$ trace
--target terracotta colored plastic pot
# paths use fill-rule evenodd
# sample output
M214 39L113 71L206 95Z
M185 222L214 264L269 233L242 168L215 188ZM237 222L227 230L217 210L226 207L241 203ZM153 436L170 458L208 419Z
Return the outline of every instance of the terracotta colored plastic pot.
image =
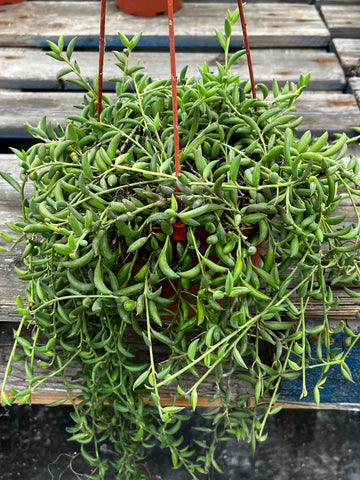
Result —
M167 0L115 0L115 3L120 10L125 13L146 17L150 17L155 16L159 14L166 14L168 10L167 4ZM174 11L178 10L183 4L183 0L174 0L173 5Z
M188 302L189 314L191 316L196 315L196 305L194 301L199 290L200 284L190 283L184 291L182 291L181 296ZM168 281L166 280L162 282L162 296L165 298L169 298L173 296L179 284L179 279ZM206 239L210 234L203 228L196 228L196 237L200 242L200 251L205 251L208 246ZM250 257L252 263L256 266L260 266L261 260L261 256L263 253L265 244L264 242L259 245L255 254ZM174 232L172 239L174 247L177 241L186 241L185 229L177 228ZM243 229L243 233L250 238L258 229L258 225L255 224ZM167 311L177 312L179 305L179 298L176 298L171 304L166 307ZM141 268L144 262L136 261L132 272L134 276ZM165 314L162 310L161 315L162 320L173 320L173 316ZM193 263L189 268L194 267L198 260L196 253L192 252ZM208 258L217 264L219 260L216 254L214 254ZM162 232L161 227L156 226L152 228L156 232ZM216 300L221 307L225 301L221 300ZM178 227L185 226L177 224ZM176 252L176 247L173 251Z
M0 0L0 5L8 4L17 3L23 2L27 0Z

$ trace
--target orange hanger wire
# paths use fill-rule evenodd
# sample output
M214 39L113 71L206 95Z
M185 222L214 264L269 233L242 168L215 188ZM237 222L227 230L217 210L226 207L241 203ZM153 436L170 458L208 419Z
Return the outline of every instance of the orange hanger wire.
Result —
M105 30L106 8L106 0L101 0L100 28L99 45L99 57L98 80L98 105L97 120L100 121L100 117L102 108L102 102L103 80L103 65L104 61L105 41Z
M175 45L174 25L173 4L173 0L168 0L168 15L169 31L170 53L171 74L172 96L173 117L174 135L175 168L176 176L180 173L181 169L180 162L179 139L178 115L177 96L177 83L176 68Z
M246 23L244 11L243 4L242 0L237 0L238 4L241 22L243 34L244 43L246 51L248 67L249 71L249 75L251 83L251 87L254 100L256 97L257 99L256 89L253 71L251 55L250 51L250 47L248 39Z

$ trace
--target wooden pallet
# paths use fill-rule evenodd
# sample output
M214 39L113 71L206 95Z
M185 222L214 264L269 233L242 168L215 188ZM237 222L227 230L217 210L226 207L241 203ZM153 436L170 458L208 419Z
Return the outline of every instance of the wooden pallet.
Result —
M333 41L334 46L346 75L349 77L360 76L360 39L354 38L334 38Z
M282 86L285 81L296 82L300 74L311 72L312 78L307 90L297 104L298 114L305 117L298 133L310 128L317 135L328 129L331 133L344 131L351 136L353 126L359 126L360 78L347 78L356 71L360 48L357 39L359 2L352 0L280 0L266 1L251 0L246 7L247 22L253 59L256 81L271 85L274 76ZM61 65L45 55L48 39L55 41L63 34L66 42L77 35L81 50L75 54L80 65L90 78L96 73L97 65L99 2L91 0L51 1L29 0L25 3L0 6L0 149L0 170L17 175L19 171L16 158L4 150L9 143L20 149L29 136L23 124L27 121L35 126L45 114L50 122L63 122L65 115L76 111L75 105L82 101L82 93L66 84L57 82L56 73ZM175 14L175 21L178 71L188 63L190 74L198 75L196 65L206 61L213 69L221 56L213 28L222 29L227 9L234 10L237 3L211 0L185 1L183 8ZM115 74L111 50L121 47L117 30L130 36L143 29L143 38L134 56L134 61L141 56L146 71L154 78L169 76L167 18L143 19L123 14L109 0L107 16L107 51L105 59L105 89L112 95L113 85L108 79ZM13 265L20 265L20 253L19 249L3 256L0 265L0 380L3 373L12 342L12 329L18 325L19 317L14 313L15 307L14 296L24 291L24 286L13 271ZM329 374L328 388L322 394L323 408L359 409L360 353L356 348L351 359L354 377L358 384L352 390L337 371ZM20 207L16 193L1 179L0 184L0 231L6 229L5 223L17 216ZM55 378L33 397L33 403L44 403L61 398L64 394L59 380ZM332 317L333 322L353 317L358 308L357 302L340 298L340 305ZM283 383L282 398L290 405L298 407L301 385L296 382ZM319 322L322 318L322 310L314 302L309 322ZM20 363L14 374L14 385L24 385L23 371ZM234 72L247 79L247 67L244 60L234 67ZM240 28L233 37L232 48L242 48L243 41ZM205 400L212 390L211 381L202 394ZM299 405L313 407L311 396ZM359 157L359 147L355 145L350 151ZM342 337L335 339L341 345ZM308 379L310 385L316 376ZM240 383L238 392L244 387Z
M342 1L341 3L321 5L320 10L332 37L333 38L360 38L360 6L358 2L352 2L344 5Z

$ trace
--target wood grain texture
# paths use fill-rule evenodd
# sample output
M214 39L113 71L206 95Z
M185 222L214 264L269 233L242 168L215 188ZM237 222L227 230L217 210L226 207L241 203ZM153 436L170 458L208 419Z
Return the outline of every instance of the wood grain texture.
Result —
M252 49L252 59L256 82L270 86L274 77L281 83L287 81L297 83L301 73L306 74L311 72L311 82L309 86L310 90L339 90L345 87L345 77L335 53L329 53L324 50L314 49L306 49L300 53L298 49ZM75 88L73 84L56 79L56 74L64 66L47 56L43 50L32 48L2 48L0 52L0 88L4 89L51 90L70 90ZM176 56L178 73L188 64L188 76L201 77L196 65L208 64L211 71L217 71L216 62L224 63L224 56L217 51L212 52L178 52ZM155 52L143 51L139 49L132 56L133 63L139 58L145 72L155 79L160 78L170 78L170 61L168 52ZM94 78L98 68L98 53L89 51L78 51L73 54L73 58L77 61L83 71L90 79ZM106 52L104 66L104 90L114 90L114 83L110 79L119 76L121 72L115 65L117 61L112 52ZM248 79L248 67L244 56L232 66L232 73L244 79ZM37 69L28 69L29 64L37 65Z
M78 43L86 47L98 45L98 33L99 3L88 2L85 7L83 2L50 1L30 1L23 4L3 5L0 10L1 23L0 36L0 46L47 46L46 39L56 41L60 35L64 35L66 41L79 35ZM314 6L302 3L265 3L250 3L246 8L246 14L250 44L254 47L317 47L329 45L329 34ZM208 3L186 3L175 14L176 47L207 48L219 45L214 32L214 26L223 29L223 23L228 9L234 10L234 3ZM107 47L120 46L118 31L130 36L142 30L144 35L139 45L150 47L168 46L168 25L166 15L146 19L125 14L119 11L113 2L108 2L107 17ZM232 37L233 45L238 46L242 45L241 27ZM43 11L46 11L46 21L44 21Z
M317 134L326 130L331 133L340 132L345 132L352 136L352 126L359 125L360 119L359 108L354 95L348 94L325 92L316 92L306 91L296 104L297 108L297 114L304 117L303 123L299 128L299 132L306 128Z
M316 6L325 5L345 5L343 4L350 5L357 5L359 2L359 0L314 0L314 2Z
M323 16L325 22L330 32L332 38L360 38L360 6L358 2L344 5L343 2L341 4L331 5L321 5L320 10Z
M357 100L359 105L360 105L360 78L350 78L349 81L350 86ZM356 125L356 126L360 126L360 122L359 121Z
M332 408L343 409L360 409L359 401L360 365L360 349L356 347L348 361L355 383L354 387L340 375L339 368L330 370L325 388L321 391L322 408L328 408L332 404ZM283 381L278 402L288 403L290 407L303 408L314 407L314 401L312 391L318 377L317 371L313 371L307 375L306 380L309 395L300 401L302 385L302 378L291 381ZM61 376L54 376L40 386L33 395L31 402L45 404L67 397ZM12 324L0 324L0 385L2 382L7 363L13 343ZM19 391L27 387L23 361L13 362L13 369L7 385L8 388L13 388ZM215 391L215 380L210 376L198 388L199 398L198 406L206 406ZM80 393L72 380L80 366L74 361L68 368L66 374L67 381L75 386L69 389L74 398ZM232 391L234 396L246 393L253 393L246 382L234 380ZM170 403L176 392L175 387L165 386L161 391L164 404ZM48 370L40 368L35 361L34 376L47 374ZM333 339L334 345L342 348L343 337L340 333ZM34 360L44 360L39 353ZM188 405L187 401L180 400L179 404ZM189 379L189 385L193 380Z
M333 41L335 48L340 60L342 66L347 76L352 77L356 76L360 76L360 39L352 38L346 38L342 39L334 39Z
M26 122L36 126L43 116L47 115L47 120L56 125L56 121L63 124L66 115L76 114L79 110L74 106L81 104L83 95L79 92L47 92L41 91L36 93L5 90L0 90L0 138L29 138L30 136L24 125ZM303 122L299 127L299 132L311 129L315 135L327 130L331 133L342 131L352 134L351 127L360 123L359 110L355 98L352 94L345 94L336 92L320 91L316 92L305 91L297 103L297 114L303 117Z

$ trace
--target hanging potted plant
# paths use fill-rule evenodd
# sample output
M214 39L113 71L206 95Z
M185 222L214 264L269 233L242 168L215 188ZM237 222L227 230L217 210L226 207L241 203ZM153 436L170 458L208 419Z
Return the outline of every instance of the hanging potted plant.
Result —
M152 17L161 14L167 14L168 10L168 0L139 0L135 1L129 0L115 0L115 3L122 12L135 15L146 17ZM183 3L183 0L174 0L173 5L174 12L180 9Z
M62 376L67 394L73 405L71 439L78 441L91 469L88 479L103 479L108 468L114 469L113 478L125 479L150 478L142 466L150 447L159 446L169 452L174 468L185 467L194 479L212 467L219 469L213 454L223 438L249 441L252 446L266 438L266 419L283 407L277 403L282 380L301 379L303 397L307 396L306 371L319 371L313 393L317 404L330 367L338 367L348 380L352 380L347 360L358 338L342 321L331 329L327 314L338 305L333 286L353 297L350 281L358 282L360 214L352 196L360 194L357 158L344 161L348 139L344 134L331 143L326 133L315 139L309 130L299 137L295 133L301 121L294 113L294 104L310 79L302 75L298 83L280 88L274 79L271 96L265 85L257 85L262 98L253 98L250 83L231 73L231 66L245 51L229 54L231 29L240 16L238 10L225 19L225 34L216 31L226 59L212 72L206 64L199 68L201 79L187 78L185 69L181 72L177 91L181 172L175 173L171 80L151 80L141 69L140 63L128 64L140 34L130 40L120 33L125 50L114 54L121 75L116 80L116 99L102 97L102 112L97 119L97 80L91 85L72 60L75 39L64 49L62 37L57 44L49 42L51 56L65 64L58 77L71 73L75 75L71 80L88 91L79 115L66 117L66 125L54 127L43 118L37 127L26 126L38 142L26 151L13 150L20 160L22 184L0 173L22 196L22 217L7 224L17 235L3 238L23 246L24 269L15 269L26 284L26 299L16 298L22 320L15 334L14 345L0 394L4 405L31 401L32 392L53 375ZM209 396L209 378L212 391L205 418L212 420L200 453L192 451L178 432L188 419L183 404L195 408ZM12 362L24 359L29 386L24 392L10 385ZM310 329L306 323L307 307L314 298L323 304L322 323ZM333 346L329 335L344 331L348 338L341 351ZM352 224L342 225L346 214L338 212L345 201L353 208ZM71 380L65 375L69 366L76 364L78 374ZM314 352L308 337L321 332ZM104 460L101 449L104 443L113 456ZM30 198L23 191L28 182L35 188ZM31 341L21 334L25 326L32 330ZM75 400L72 394L73 387L81 391ZM20 356L15 347L24 349Z

